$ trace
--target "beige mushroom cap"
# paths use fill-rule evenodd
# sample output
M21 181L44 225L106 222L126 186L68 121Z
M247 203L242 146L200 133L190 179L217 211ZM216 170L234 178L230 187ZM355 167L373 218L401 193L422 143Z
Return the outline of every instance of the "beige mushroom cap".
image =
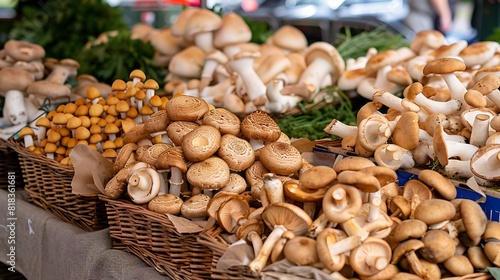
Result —
M212 126L202 125L197 127L183 137L182 146L183 151L186 158L190 161L195 162L199 162L204 160L215 154L219 148L221 143L221 135L218 129Z
M135 160L134 155L135 149L136 151L138 147L136 143L128 143L121 147L117 155L113 168L116 174L119 170L120 170L124 168L127 163L130 162L131 157L134 161Z
M318 189L323 188L329 185L336 179L337 175L336 171L331 167L317 165L319 166L314 166L300 174L299 179L300 184L305 188L310 189Z
M351 219L357 216L361 209L362 201L360 191L356 188L348 185L340 184L335 184L334 186L330 187L324 196L322 203L322 207L323 211L326 215L329 221L337 223L341 223ZM347 206L343 205L347 202Z
M223 108L216 108L211 110L210 110L203 116L202 120L202 124L214 126L216 128L223 134L228 134L237 135L240 131L240 126L241 122L239 118L235 114L228 110Z
M240 175L237 173L231 172L229 182L222 188L218 191L223 191L235 193L240 194L244 192L245 191L247 187L247 183L244 177Z
M264 222L268 228L273 229L275 225L280 225L284 226L287 230L293 232L297 236L302 236L306 234L308 230L309 226L312 222L310 216L301 208L292 204L284 202L278 202L270 205L266 207L262 213L262 218Z
M471 200L463 200L460 204L460 210L462 221L464 225L468 239L467 242L462 242L469 246L474 245L474 246L479 244L483 235L485 231L488 220L485 213L479 205L479 204Z
M184 36L187 40L193 40L196 34L204 32L212 32L220 28L222 24L222 18L216 13L210 10L206 9L199 9L193 13L190 17L186 24L186 28Z
M179 197L175 195L171 194L162 194L152 199L148 204L148 209L154 212L165 214L171 214L176 215L180 213L183 204L183 200Z
M419 117L417 113L409 111L401 114L401 117L397 123L392 134L392 139L395 144L408 150L412 150L418 145L419 141Z
M252 147L250 143L246 140L242 138L237 137L231 134L226 134L221 137L220 142L220 147L217 152L218 156L225 160L231 170L236 171L241 171L245 170L251 166L254 162L256 157L255 152Z
M189 121L173 121L168 125L166 129L167 135L172 142L176 145L178 146L182 145L182 141L185 135L187 134L199 126L197 123Z
M219 29L215 31L214 36L214 40L213 42L215 47L223 49L225 47L229 45L234 45L242 43L246 43L250 41L252 36L252 33L249 27L244 20L239 14L233 12L229 12L222 17L222 21Z
M455 253L456 246L454 241L448 234L448 233L442 230L428 230L426 234L421 239L426 246L418 251L423 258L431 262L436 263L441 263L452 257Z
M487 241L485 242L492 241L499 241L500 239L500 222L494 221L489 221L486 227L486 229L483 235L483 240Z
M185 95L181 95L173 98L168 101L166 105L166 110L169 118L173 121L196 121L202 118L205 113L209 111L209 107L205 100L196 97Z
M251 113L244 118L241 123L241 131L243 135L249 139L255 139L265 141L275 141L279 138L281 134L281 130L277 123L265 112L260 110L256 110Z
M361 276L370 276L375 274L384 269L390 262L392 256L392 252L390 247L388 243L384 240L379 238L372 237L370 236L359 246L352 250L349 257L349 262L353 270ZM369 261L375 259L375 262Z
M334 70L331 73L332 82L335 83L345 70L345 64L344 60L337 50L332 44L325 42L315 42L310 45L307 49L304 55L305 55L306 64L308 65L312 63L316 58L320 57L331 63Z
M427 230L427 224L420 220L416 219L405 219L393 229L390 235L391 241L398 243L412 238L416 239L420 238L424 235Z
M200 78L202 71L204 63L205 53L202 49L194 45L192 45L182 50L174 55L171 59L168 66L168 70L172 73L183 78L189 79L192 78Z
M358 171L364 168L368 167L375 166L374 162L367 158L354 156L349 156L351 157L345 157L338 161L334 167L334 169L337 173L338 174L343 171L347 170Z
M424 75L435 74L447 74L452 73L458 71L462 71L466 70L466 65L462 60L455 58L447 57L445 58L439 58L434 60L427 63L423 70Z
M4 93L10 90L18 90L22 92L26 91L29 86L34 82L32 77L30 73L23 69L19 68L4 68L0 70L0 92Z
M250 208L248 202L240 197L239 196L235 196L222 204L217 212L216 220L223 230L229 233L235 233L238 227L244 220L248 216Z
M278 175L282 175L287 176L296 172L301 168L302 164L302 157L299 151L292 145L287 143L281 142L273 142L265 145L260 149L259 156L260 161L264 164L264 166L272 172Z
M337 181L340 183L354 186L364 192L375 192L379 190L381 186L379 180L375 176L359 171L346 170L341 172L337 174Z
M230 175L230 171L229 167L226 162L222 159L218 157L213 156L204 160L200 162L195 163L190 166L186 174L188 182L193 186L202 189L209 189L213 190L220 189L228 183Z
M391 264L397 264L405 257L406 253L413 251L416 251L424 247L425 245L421 240L417 239L409 239L398 244L394 250L392 256Z
M8 56L12 58L17 61L22 61L29 62L35 60L41 59L46 56L45 49L40 45L36 44L26 41L22 41L11 39L5 43L4 48Z
M296 236L285 243L283 250L284 255L287 260L292 263L299 266L304 266L311 265L315 264L319 262L319 258L316 250L317 246L316 240L312 238L303 236Z
M180 210L183 217L190 219L195 219L204 218L208 216L207 211L207 206L210 199L209 195L203 194L196 194L186 200L182 205Z
M249 243L251 242L248 238L250 232L256 232L261 237L264 232L264 224L262 220L260 219L254 218L250 218L238 228L236 232L236 238L244 240Z
M456 188L453 183L438 172L430 169L426 169L420 171L418 175L418 179L426 184L426 185L435 190L443 197L448 200L453 200L456 196L457 192Z
M303 32L299 29L291 25L283 25L275 31L272 37L272 43L277 46L283 49L288 50L292 52L298 52L303 51L307 48L308 44L307 39Z
M457 276L462 276L474 273L474 268L467 256L461 255L455 255L448 259L443 263L444 267L454 275Z
M499 243L491 242L487 242L484 246L484 252L485 254L488 258L495 266L500 267L500 245Z
M436 224L447 220L451 220L455 215L456 210L452 203L446 200L442 199L429 199L421 202L416 208L414 214L415 219L421 220L428 225Z

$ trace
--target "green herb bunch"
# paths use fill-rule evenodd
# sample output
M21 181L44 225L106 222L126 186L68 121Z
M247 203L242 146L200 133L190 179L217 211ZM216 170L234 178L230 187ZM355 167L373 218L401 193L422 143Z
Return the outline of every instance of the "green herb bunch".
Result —
M155 51L152 45L148 42L144 42L138 39L130 39L130 31L121 31L115 36L110 36L108 42L92 46L84 49L78 54L77 59L80 63L79 74L91 74L103 82L110 84L116 79L129 80L129 75L132 70L137 69L141 69L146 75L146 77L156 80L162 87L162 77L166 76L162 69L153 65L152 60Z
M9 34L9 38L20 40L28 41L42 45L46 51L46 56L59 59L66 58L73 58L78 54L89 39L98 35L106 31L115 30L126 30L127 26L123 20L120 10L116 7L112 7L103 0L60 0L38 1L21 0L19 3L19 9L22 16L15 24Z

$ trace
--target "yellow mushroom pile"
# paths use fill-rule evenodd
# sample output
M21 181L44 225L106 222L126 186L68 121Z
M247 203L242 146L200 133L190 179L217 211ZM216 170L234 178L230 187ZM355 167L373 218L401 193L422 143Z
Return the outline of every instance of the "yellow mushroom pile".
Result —
M115 80L112 86L112 93L103 98L98 88L91 86L86 89L86 98L81 97L72 102L60 105L54 110L49 112L45 117L40 117L34 124L34 130L30 127L25 127L20 131L18 140L24 142L24 146L37 154L44 155L66 165L71 165L69 154L76 145L82 144L87 145L93 149L98 151L113 162L123 144L122 135L137 125L146 122L155 111L164 109L168 101L167 97L160 97L154 93L158 88L157 82L151 79L147 79L141 70L133 70L130 75L130 81Z
M337 161L333 167L309 165L285 180L280 180L275 174L265 173L262 177L264 194L257 201L252 197L223 192L217 194L209 201L207 213L214 218L225 233L231 235L223 239L230 241L245 240L252 248L255 256L238 259L250 259L246 264L253 273L264 272L267 266L286 259L291 265L313 267L335 279L440 279L448 277L480 277L476 279L488 279L490 275L481 271L488 267L500 267L499 222L489 221L478 203L471 200L456 198L456 189L452 182L435 171L423 170L414 178L399 187L397 175L394 170L381 166L363 157L345 157Z
M426 165L435 160L439 161L445 175L469 179L473 176L479 184L484 185L494 183L500 179L498 155L500 151L499 124L500 93L498 89L500 85L500 45L496 42L478 42L469 44L461 41L447 45L442 34L436 31L426 31L418 34L412 43L409 56L397 62L393 59L396 50L384 51L374 55L368 60L364 69L368 72L401 68L408 72L409 78L404 85L402 97L394 96L388 87L372 88L366 97L369 101L357 112L357 126L348 126L337 120L332 120L323 131L343 138L343 147L365 157L373 156L378 164L395 169Z

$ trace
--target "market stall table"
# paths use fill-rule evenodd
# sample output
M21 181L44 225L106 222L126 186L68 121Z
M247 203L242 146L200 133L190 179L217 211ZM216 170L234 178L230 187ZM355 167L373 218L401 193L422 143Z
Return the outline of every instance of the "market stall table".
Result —
M42 279L130 279L169 279L159 274L152 268L133 255L123 251L111 249L112 245L109 235L109 228L93 232L87 232L71 224L65 223L50 213L39 208L29 203L25 191L17 189L15 204L15 220L9 220L8 201L8 191L0 188L0 204L4 209L0 210L0 262L7 263L9 256L9 248L14 244L8 244L10 229L6 226L11 222L15 222L15 269L31 280Z

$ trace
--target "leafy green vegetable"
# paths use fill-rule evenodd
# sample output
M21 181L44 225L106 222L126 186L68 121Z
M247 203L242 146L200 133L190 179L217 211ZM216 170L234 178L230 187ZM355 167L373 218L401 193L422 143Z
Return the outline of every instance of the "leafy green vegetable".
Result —
M500 44L500 28L495 28L493 31L493 33L489 35L486 39L486 41L490 41L499 42Z
M90 74L96 77L100 81L110 84L116 79L129 80L129 73L135 69L141 69L146 75L146 77L156 80L162 87L161 83L165 74L162 69L153 65L152 60L154 53L154 47L149 43L145 43L139 39L131 40L129 31L122 31L116 36L111 36L108 42L103 44L95 45L89 48L85 48L78 54L77 59L80 63L79 74Z
M59 59L66 58L74 58L80 51L88 40L92 37L96 37L103 32L113 30L126 30L126 26L123 20L120 10L107 4L104 0L59 1L57 0L41 1L26 1L20 1L22 18L17 21L9 34L9 38L28 41L42 45L46 51L46 56Z
M298 113L280 116L275 118L282 131L290 137L295 138L307 138L311 140L315 140L335 137L322 131L333 119L337 119L347 124L352 125L356 125L356 113L353 109L350 99L340 90L335 85L327 88L323 89L333 101L329 103L323 99L321 102L315 103L308 101L299 102L297 106L301 109Z

